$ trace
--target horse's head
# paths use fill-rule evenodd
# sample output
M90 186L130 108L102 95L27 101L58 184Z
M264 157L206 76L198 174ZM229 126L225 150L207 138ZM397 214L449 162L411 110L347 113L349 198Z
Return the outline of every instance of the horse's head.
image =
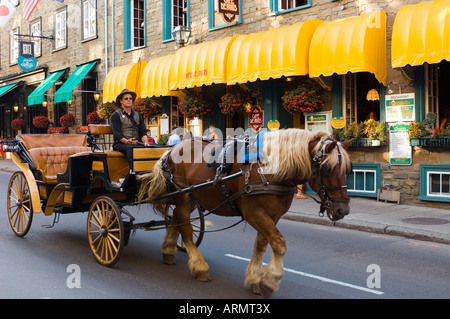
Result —
M341 219L348 214L350 210L349 203L350 200L347 194L346 175L351 172L351 163L345 149L350 145L352 141L338 142L330 137L324 139L312 141L309 146L312 160L312 174L308 181L309 185L319 195L321 202L320 215L326 211L328 217L333 221Z

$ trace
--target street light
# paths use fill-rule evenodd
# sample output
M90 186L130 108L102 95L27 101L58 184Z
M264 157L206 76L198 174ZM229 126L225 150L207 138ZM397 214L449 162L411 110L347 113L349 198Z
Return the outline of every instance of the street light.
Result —
M172 34L178 46L183 47L185 43L187 43L189 39L191 32L191 31L189 27L180 25L181 26L176 26L173 30Z
M95 93L94 91L94 100L97 102L99 100L100 96L100 92L96 91Z

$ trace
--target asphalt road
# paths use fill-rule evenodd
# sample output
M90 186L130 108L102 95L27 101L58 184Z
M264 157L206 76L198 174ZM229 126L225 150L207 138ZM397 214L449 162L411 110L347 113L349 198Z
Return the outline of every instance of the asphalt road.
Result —
M205 283L196 281L189 273L186 254L178 252L176 265L168 266L162 263L161 248L165 231L138 231L131 238L119 262L112 268L107 268L96 263L89 249L86 234L86 213L62 215L57 225L49 229L41 226L52 223L53 218L36 213L30 231L25 238L16 237L11 230L7 219L6 202L7 185L11 174L0 172L0 298L63 299L134 299L138 298L159 299L231 299L263 301L260 296L256 296L243 286L246 267L253 248L255 233L252 227L243 223L226 231L206 233L200 248L211 269L212 281ZM403 298L450 298L450 246L339 228L282 220L278 227L286 239L288 248L284 261L285 273L279 290L273 294L273 299L355 299L378 298L384 299ZM207 216L207 230L219 229L234 223L239 219ZM138 222L158 218L148 206L144 206L136 214ZM266 254L267 262L271 254Z

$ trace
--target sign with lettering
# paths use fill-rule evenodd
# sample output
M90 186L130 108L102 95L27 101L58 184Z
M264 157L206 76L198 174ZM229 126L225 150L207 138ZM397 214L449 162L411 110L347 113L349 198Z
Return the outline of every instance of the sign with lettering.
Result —
M248 121L249 127L255 132L259 132L264 123L264 112L259 105L254 105L251 110L249 114Z
M37 62L36 58L34 56L34 43L32 42L21 41L20 44L20 55L18 59L18 64L21 69L27 72L32 71L36 68Z
M408 93L406 94L399 94L387 95L385 96L386 106L386 122L415 121L415 98L414 93Z
M408 131L409 123L395 123L389 126L389 163L392 165L412 165L412 149L409 140L409 136Z
M239 10L239 0L217 0L218 2L218 11L221 15L223 19L226 23L232 23L236 20L240 13Z

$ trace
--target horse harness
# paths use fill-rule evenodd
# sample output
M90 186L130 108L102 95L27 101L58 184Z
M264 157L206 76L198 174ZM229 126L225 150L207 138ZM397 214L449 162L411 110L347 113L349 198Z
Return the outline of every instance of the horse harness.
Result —
M330 142L336 141L332 138L328 138L323 140L319 149L319 150L313 158L312 164L313 172L313 179L314 181L317 177L320 170L319 187L317 193L322 195L323 200L320 201L315 198L311 196L316 202L320 204L319 216L323 217L325 210L328 216L330 217L334 202L342 202L347 203L350 201L350 197L340 198L331 196L327 191L333 190L337 190L346 189L348 185L330 186L324 184L323 178L328 176L331 172L329 166L326 164L322 164L324 155L324 151L327 144ZM337 147L339 162L341 158L341 154L338 146Z
M222 178L229 172L224 161L216 168L216 174L213 181L213 185L218 189L225 198L223 202L209 212L209 214L227 204L235 211L237 215L242 217L242 213L235 204L235 200L236 200L243 195L249 196L267 194L274 195L286 195L293 194L297 191L297 186L288 186L284 184L272 182L268 181L265 176L258 160L256 164L258 166L257 171L260 177L261 181L250 181L250 176L252 165L251 163L245 163L246 168L244 176L244 184L241 190L232 194ZM167 182L174 187L177 191L181 191L183 189L190 186L186 184L176 180L171 168L167 162L168 154L162 158L162 170ZM246 139L244 147L248 147L248 139Z

